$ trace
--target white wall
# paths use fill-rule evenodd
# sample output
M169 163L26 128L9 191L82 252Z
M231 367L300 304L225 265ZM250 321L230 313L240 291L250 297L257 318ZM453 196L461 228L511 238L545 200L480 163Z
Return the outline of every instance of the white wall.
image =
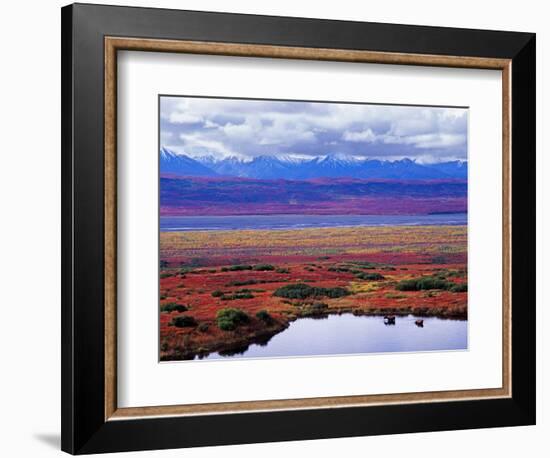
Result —
M48 457L59 453L60 291L60 8L64 3L56 0L28 0L24 2L4 2L0 16L1 51L2 63L0 73L0 188L2 220L0 227L0 373L0 453L4 456ZM548 228L548 211L542 214L550 187L542 185L542 177L550 174L550 160L543 161L543 111L549 110L549 92L543 88L544 55L550 46L549 15L540 0L443 2L436 0L390 0L375 2L360 2L352 0L305 2L286 0L263 2L251 0L224 0L154 1L129 0L133 5L264 14L526 31L538 33L538 207L539 211L538 260L539 306L538 317L539 413L537 426L533 427L422 434L224 447L174 451L150 452L152 456L223 457L334 456L417 456L425 458L444 455L448 458L488 453L502 457L542 456L550 434L549 399L543 387L548 365L549 344L542 331L550 326L549 315L542 311L542 303L550 299L540 286L544 281L543 262L550 262L549 244L542 244L543 227ZM112 4L125 4L115 0L108 0Z

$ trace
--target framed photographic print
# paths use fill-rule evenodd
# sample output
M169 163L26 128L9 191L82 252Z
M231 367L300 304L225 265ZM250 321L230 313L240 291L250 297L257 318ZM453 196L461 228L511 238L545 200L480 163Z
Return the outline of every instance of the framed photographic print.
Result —
M75 454L535 424L535 35L520 33L77 4L62 8L62 231L62 449Z

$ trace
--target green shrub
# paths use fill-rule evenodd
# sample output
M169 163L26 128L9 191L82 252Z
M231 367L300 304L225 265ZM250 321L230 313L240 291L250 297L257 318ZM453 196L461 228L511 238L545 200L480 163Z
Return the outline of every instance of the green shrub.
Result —
M267 324L272 323L273 321L273 319L271 315L265 310L261 310L256 313L256 317L261 320Z
M177 327L181 328L186 327L193 327L197 325L196 321L193 317L189 316L178 316L172 320L171 325Z
M332 266L327 269L327 270L331 272L349 272L350 270L350 268L343 266Z
M222 272L233 271L237 271L252 270L252 266L250 265L231 265L233 266L226 267L222 267L221 270Z
M228 300L249 299L254 298L253 293L252 295L250 291L238 291L230 295L223 295L221 296L221 300L227 301Z
M334 287L336 288L315 288L318 292L315 296L325 296L331 298L338 298L346 296L350 294L349 291L344 288L338 287Z
M432 290L436 289L445 290L450 290L455 284L444 279L439 277L421 277L421 278L405 280L400 281L396 286L396 289L402 291L409 291Z
M452 292L458 293L459 292L467 292L468 290L467 283L461 283L459 284L455 284L452 286L451 286L449 290Z
M238 280L230 282L227 286L244 286L257 284L262 282L252 279L248 280Z
M222 293L224 292L220 290L216 290L211 293L212 297L222 297L224 293Z
M161 305L161 311L164 312L173 312L175 311L180 312L184 312L188 310L188 307L185 306L174 302L172 302Z
M271 271L275 270L275 267L273 265L267 264L259 264L254 266L253 265L253 270L256 271Z
M396 284L395 288L400 291L416 291L419 289L417 284L417 280L415 279L410 279L408 280L404 280L400 281Z
M363 261L352 261L351 264L363 269L374 269L378 267L379 265L375 263Z
M452 275L458 277L463 278L467 276L467 271L463 270L460 270L456 272L456 274Z
M275 290L274 296L283 297L293 299L304 299L314 295L314 288L306 284L302 283L291 285L286 285Z
M277 289L273 294L274 296L292 299L304 299L310 297L321 297L325 296L331 298L339 298L350 294L348 290L340 287L331 288L313 287L304 283L296 283L298 284L286 285Z
M449 288L449 282L441 278L433 277L423 277L419 279L418 278L417 282L419 290L447 289Z
M287 268L278 268L275 270L277 274L278 273L286 274L290 273L290 270Z
M360 272L355 275L357 279L376 281L380 280L384 280L385 277L378 273L372 273Z
M243 311L239 309L233 308L225 308L218 311L216 315L217 324L220 329L227 331L231 331L235 329L239 326L248 323L250 319L248 315Z

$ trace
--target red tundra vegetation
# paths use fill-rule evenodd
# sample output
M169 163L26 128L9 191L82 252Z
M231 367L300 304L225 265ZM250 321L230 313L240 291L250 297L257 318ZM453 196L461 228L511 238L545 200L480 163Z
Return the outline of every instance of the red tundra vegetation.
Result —
M407 227L368 227L277 230L206 231L200 232L162 232L160 241L161 259L160 282L160 360L194 359L215 352L230 354L246 348L252 343L265 342L288 326L291 321L303 317L337 313L432 316L461 319L467 319L467 228L463 226L411 226Z

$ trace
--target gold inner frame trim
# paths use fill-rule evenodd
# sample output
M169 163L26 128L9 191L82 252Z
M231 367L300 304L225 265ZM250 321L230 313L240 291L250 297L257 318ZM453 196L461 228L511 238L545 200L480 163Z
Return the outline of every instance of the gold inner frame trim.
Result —
M470 400L511 397L511 160L511 60L507 59L413 54L350 50L189 41L110 37L105 37L104 119L105 188L104 192L105 240L105 386L105 421L134 419L148 417L239 413L280 410L293 410L412 403ZM275 400L119 408L117 402L117 300L116 296L117 230L117 56L118 50L274 58L365 63L431 66L501 70L502 74L502 193L503 265L502 314L503 318L502 341L502 388L389 394L327 397Z

